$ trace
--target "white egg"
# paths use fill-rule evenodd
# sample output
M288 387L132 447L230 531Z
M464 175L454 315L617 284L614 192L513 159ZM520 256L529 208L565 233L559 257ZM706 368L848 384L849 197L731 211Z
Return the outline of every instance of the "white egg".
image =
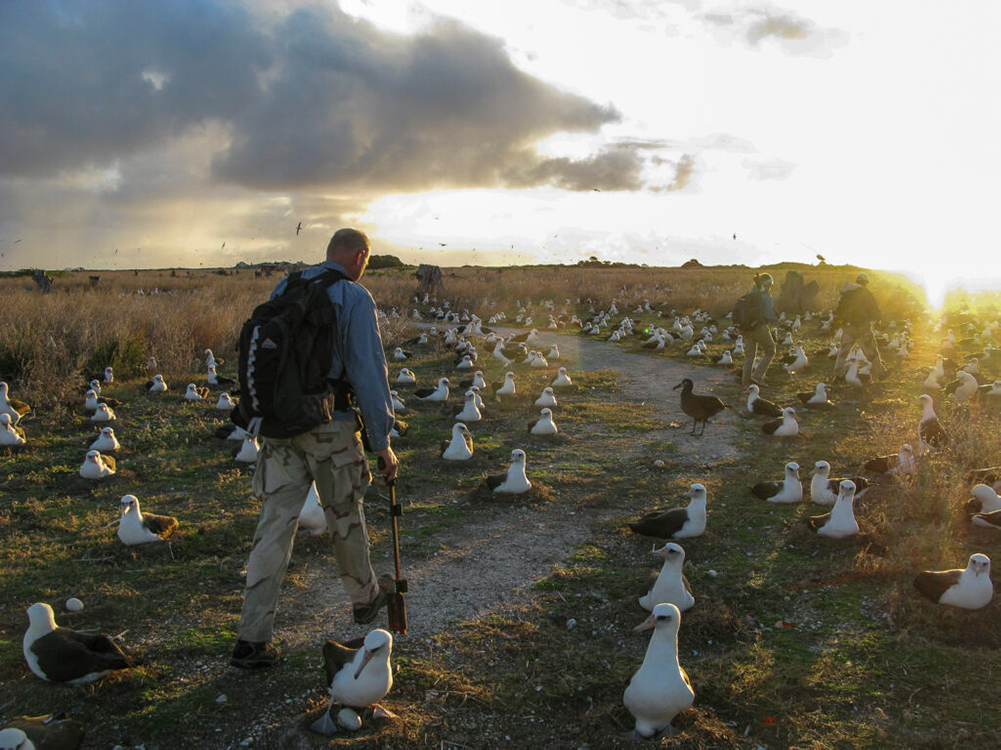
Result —
M83 610L84 606L83 602L79 599L75 597L71 597L65 601L65 609L70 612L78 612Z
M362 722L361 718L357 712L350 708L344 707L338 713L337 718L337 722L340 726L349 731L358 731L362 726Z

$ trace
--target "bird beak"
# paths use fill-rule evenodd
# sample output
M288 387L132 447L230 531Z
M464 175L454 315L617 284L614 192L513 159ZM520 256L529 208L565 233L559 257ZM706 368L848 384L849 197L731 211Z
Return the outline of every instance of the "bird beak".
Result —
M671 389L674 390L675 390L681 387L682 385L682 383L680 383L678 384Z
M354 673L354 679L357 680L360 674L365 667L368 663L374 656L374 652L366 649L363 659L361 663Z
M640 624L633 628L634 632L640 632L654 627L655 621L655 616L651 613L649 617Z

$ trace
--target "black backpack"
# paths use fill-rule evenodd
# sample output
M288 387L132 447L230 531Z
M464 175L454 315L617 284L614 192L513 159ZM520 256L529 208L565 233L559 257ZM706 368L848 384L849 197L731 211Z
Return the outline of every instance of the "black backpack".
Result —
M837 322L863 326L867 321L867 306L862 287L855 287L842 293L834 313L834 318Z
M335 311L327 293L328 286L348 277L339 271L331 269L305 280L300 272L290 274L283 293L256 307L240 332L238 371L240 398L236 409L231 412L231 420L252 435L274 438L287 438L303 433L318 425L331 421L335 408L348 408L349 389L345 381L331 381L328 377L332 362L331 330L336 324Z
M741 330L745 331L753 329L761 320L761 293L755 289L740 297L737 301L732 312L732 323Z

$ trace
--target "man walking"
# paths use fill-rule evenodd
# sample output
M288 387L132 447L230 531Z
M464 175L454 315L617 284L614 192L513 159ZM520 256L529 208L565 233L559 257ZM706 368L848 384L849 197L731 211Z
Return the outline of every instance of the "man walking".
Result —
M881 317L880 309L872 293L868 288L869 278L865 272L858 274L854 283L848 282L841 288L841 298L835 312L834 319L842 326L842 334L834 370L835 378L843 378L847 370L847 358L853 347L857 344L872 365L872 378L882 378L886 372L871 325L880 321Z
M350 395L336 405L332 420L301 434L286 439L264 438L253 480L253 490L263 503L247 566L245 598L238 630L238 639L229 664L248 669L271 666L278 657L278 650L271 644L278 595L291 554L298 516L313 481L325 514L342 582L353 606L353 621L364 624L374 621L388 596L379 586L369 558L369 543L362 502L371 478L360 435L358 417L360 412L373 451L382 459L386 482L397 478L398 462L390 446L389 435L394 419L385 358L379 329L375 302L368 291L358 283L367 266L370 250L368 238L362 231L346 228L337 231L328 244L325 263L303 270L303 279L311 279L333 269L347 277L331 284L326 291L335 311L335 325L331 327L332 366L328 378L348 384ZM286 283L284 279L274 290L272 298L283 293Z
M766 272L754 276L755 288L750 294L757 303L749 313L746 321L740 327L744 339L745 349L741 383L745 388L753 383L762 386L766 385L766 373L775 353L775 343L769 326L777 322L774 310L774 303L770 293L773 282L772 276ZM755 358L759 345L761 349L761 357L755 365Z

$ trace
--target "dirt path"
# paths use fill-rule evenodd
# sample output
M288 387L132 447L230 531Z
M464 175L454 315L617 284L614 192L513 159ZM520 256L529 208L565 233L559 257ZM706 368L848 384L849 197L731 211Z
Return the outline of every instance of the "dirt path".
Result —
M462 524L441 531L430 541L441 548L432 558L405 568L411 588L406 597L410 630L399 646L403 648L444 630L450 623L480 615L500 605L512 603L527 596L522 592L589 537L588 519L576 515L506 507L479 511L464 519ZM685 464L708 465L736 455L733 445L740 404L736 386L724 368L691 366L681 361L645 354L632 354L606 342L542 333L539 348L546 352L552 342L558 344L572 378L573 371L611 369L621 374L621 402L652 405L657 415L673 428L643 436L648 440L672 440ZM307 646L325 637L349 638L365 634L368 628L351 624L343 589L332 565L308 571L302 581L304 588L285 587L279 616L280 638L291 647ZM697 393L718 391L733 408L715 417L702 437L689 437L691 421L680 411L679 392L671 389L685 376L695 379ZM389 561L373 560L377 571L392 569ZM476 585L469 585L470 571L475 571Z

